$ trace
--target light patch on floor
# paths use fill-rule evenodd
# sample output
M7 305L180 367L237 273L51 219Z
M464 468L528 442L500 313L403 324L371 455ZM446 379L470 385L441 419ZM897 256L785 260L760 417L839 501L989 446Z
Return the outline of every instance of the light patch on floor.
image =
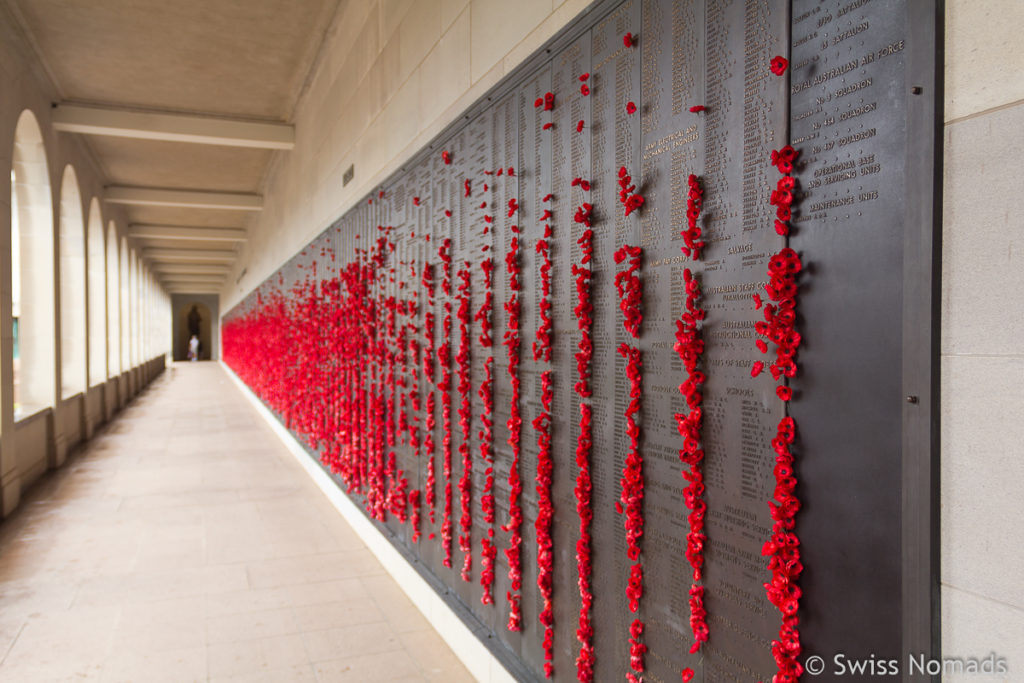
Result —
M0 681L86 681L472 681L472 677L258 416L216 363L178 363L171 367L60 470L43 478L12 517L0 524Z

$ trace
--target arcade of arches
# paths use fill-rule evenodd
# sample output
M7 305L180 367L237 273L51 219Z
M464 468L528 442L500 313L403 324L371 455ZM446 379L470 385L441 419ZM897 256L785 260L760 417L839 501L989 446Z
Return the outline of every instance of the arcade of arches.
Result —
M11 333L3 336L4 352L0 436L3 510L9 513L17 504L20 492L48 469L62 465L69 451L93 433L150 380L162 366L170 322L158 312L168 309L169 299L149 272L138 268L120 281L108 258L137 263L137 257L126 243L117 244L117 226L113 218L105 231L98 193L84 197L74 164L54 159L33 110L20 111L13 131L10 179L9 244L11 291L10 303L0 307L0 317L7 314ZM127 356L116 352L120 348L132 350Z

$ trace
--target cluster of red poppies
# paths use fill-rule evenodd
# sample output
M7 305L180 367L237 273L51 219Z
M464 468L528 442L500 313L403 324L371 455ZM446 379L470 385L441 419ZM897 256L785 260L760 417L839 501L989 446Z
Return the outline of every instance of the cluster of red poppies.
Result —
M411 511L411 522L413 530L412 541L417 544L421 536L421 506L420 501L421 493L419 489L412 489L408 495L408 499Z
M683 363L687 376L679 388L687 403L688 413L675 415L678 429L683 439L683 446L679 452L680 460L689 467L682 474L688 483L684 490L684 501L689 510L686 558L693 570L693 577L689 592L690 624L694 639L689 652L696 652L709 637L704 604L704 586L700 584L704 560L706 504L704 500L705 484L701 465L704 458L702 446L703 386L706 378L701 369L704 347L700 326L707 312L699 306L700 286L688 267L683 273L686 295L685 310L677 322L675 349ZM700 191L699 181L691 175L690 189ZM699 217L699 202L693 222Z
M593 628L590 617L593 601L591 586L592 560L590 528L593 516L592 503L592 481L590 471L590 455L592 448L592 407L582 400L591 396L590 380L593 345L591 333L593 324L591 294L592 270L586 266L592 260L593 250L590 217L591 206L585 203L576 213L575 221L587 227L577 242L581 249L580 264L573 264L572 271L576 283L577 301L574 312L581 336L575 356L577 367L577 380L573 389L580 398L580 419L576 450L576 462L578 469L575 491L579 521L579 536L576 549L579 594L581 599L577 633L580 649L576 662L578 679L583 683L593 680L595 656L593 645Z
M443 305L444 315L442 326L442 343L438 351L438 360L441 366L441 381L438 387L441 395L442 409L442 471L444 479L444 495L441 537L443 553L443 566L452 568L452 468L451 464L452 450L451 388L452 384L451 357L452 305L450 299L452 292L452 263L450 238L446 238L438 252L442 265L442 291L446 298Z
M618 183L620 187L619 196L620 202L624 205L625 209L624 215L628 217L632 212L638 210L644 203L644 197L636 191L636 185L632 183L632 179L625 166L621 166L618 172Z
M554 107L554 94L550 92L546 92L543 96L536 99L534 103L535 108L539 108L543 107L543 111L551 111ZM553 122L549 121L542 125L543 130L547 130L553 127ZM500 176L500 168L498 174Z
M788 60L780 55L777 55L770 60L770 69L772 73L778 76L782 76L785 72L789 64Z
M255 306L224 321L224 358L310 448L320 450L322 462L341 477L347 490L366 494L368 513L380 520L390 511L402 518L408 511L408 482L402 470L384 461L386 426L383 407L390 382L401 387L410 373L395 354L404 342L396 327L377 326L378 313L390 306L397 312L409 310L384 294L384 283L394 275L394 264L385 269L388 230L381 228L382 235L373 250L360 250L353 262L335 270L333 251L323 246L319 251L320 260L294 267L299 277L290 290L285 286L283 273L277 278L277 290L256 296ZM396 368L390 378L386 373L389 353ZM299 257L308 258L308 250Z
M641 247L625 245L614 253L614 260L618 264L628 260L628 265L626 269L616 274L614 281L620 301L620 309L624 316L624 327L634 339L639 337L639 327L642 321L641 301L642 297L642 286L640 278L636 274L641 265L642 253Z
M471 541L472 518L471 507L471 478L472 464L470 447L472 410L470 395L471 391L470 323L470 287L471 283L470 262L466 261L456 275L460 281L458 292L459 349L456 356L460 405L458 412L461 437L459 448L462 470L459 484L461 513L460 522L459 548L464 554L461 576L464 581L471 581L472 550Z
M553 389L551 364L551 340L552 320L550 247L547 240L552 238L551 224L545 224L544 238L537 241L535 249L540 258L539 270L541 293L538 309L539 323L532 349L534 362L544 362L547 368L541 372L541 411L531 424L538 434L538 450L535 482L538 499L538 511L534 526L536 531L538 572L537 582L543 603L538 617L544 628L545 675L549 678L553 675L553 542L551 532L554 513L552 493L553 460L551 434ZM550 211L545 211L545 219L550 217ZM548 195L543 201L549 201L552 195Z
M793 163L799 154L791 145L787 145L782 148L771 152L771 163L782 173L782 177L778 180L776 189L770 195L770 203L776 207L775 231L781 236L789 235L789 226L788 222L792 216L793 191L795 187L795 180L791 175L793 168Z
M432 266L428 263L423 263L421 285L426 294L426 308L424 314L422 374L427 383L424 449L427 459L427 473L425 489L425 496L431 525L435 524L436 492L435 452L436 448L433 436L436 423L435 413L436 403L434 364L435 360L435 292ZM429 539L435 537L431 532Z
M786 416L780 420L772 446L776 455L773 473L777 482L769 508L773 521L772 534L762 549L762 554L769 557L768 566L773 578L765 586L768 599L780 611L782 618L778 640L772 641L772 651L778 670L772 680L777 683L797 681L804 669L798 659L801 653L798 610L801 593L797 583L803 568L800 558L799 540L794 531L796 514L801 506L795 492L797 481L793 467L794 459L791 448L796 436L796 424L792 417ZM797 371L796 357L802 338L796 330L796 298L798 290L797 280L802 269L801 259L793 249L786 247L770 258L765 292L772 303L765 303L755 294L755 308L763 308L764 320L756 322L755 331L775 346L775 358L769 367L773 380L783 382L794 377ZM784 175L770 200L777 208L776 230L782 234L789 232L778 229L791 215L793 180L790 175L799 152L788 145L771 153L771 163ZM793 397L792 389L784 383L776 387L777 396L786 403ZM764 339L757 339L757 347L764 354L770 349ZM763 368L763 362L757 361L751 371L756 376Z
M591 190L591 185L589 181L576 176L571 182L571 186L574 187L579 186L583 191L588 192Z
M787 416L781 420L772 443L776 456L774 501L769 502L773 524L771 536L762 549L762 554L769 557L768 567L772 574L771 582L764 584L768 600L783 614L778 639L772 642L772 653L779 671L773 678L773 683L788 683L798 679L804 669L798 660L801 650L798 610L801 591L797 583L803 568L800 557L799 540L794 532L796 512L800 509L800 503L794 492L797 482L793 468L794 459L790 447L795 440L796 426L794 420Z
M769 281L764 287L772 303L764 303L758 295L754 294L755 308L763 309L764 320L755 323L755 331L775 345L775 360L768 366L773 378L778 382L782 377L791 378L795 376L797 369L795 358L802 337L796 330L796 310L797 278L802 268L801 260L795 251L788 247L781 250L770 258L768 271ZM793 393L788 386L781 385L775 390L782 401L789 401ZM753 364L751 375L756 376L763 370L764 363L759 361ZM763 354L769 351L768 344L762 339L757 339L757 347Z
M619 514L624 514L628 556L633 562L626 592L630 610L635 613L639 610L639 603L643 593L643 569L640 560L641 547L640 542L644 532L644 520L642 512L644 494L643 459L639 447L640 430L636 417L641 405L642 359L640 349L627 343L621 343L617 351L626 361L626 373L630 386L630 401L625 411L626 433L630 440L630 449L626 457L620 482L621 490L616 509ZM638 340L642 319L642 284L637 273L641 265L642 251L639 246L624 245L614 253L615 263L627 262L627 268L615 275L615 283L623 316L623 325L629 335ZM647 648L639 642L636 632L642 633L643 623L635 619L630 644L632 668L639 673L643 671L643 653Z
M508 424L509 433L508 441L513 457L508 477L509 491L509 519L503 530L510 534L510 545L504 552L509 564L508 576L511 584L507 596L510 611L508 622L508 630L519 631L521 627L520 597L522 573L521 547L522 543L521 531L523 516L519 500L522 490L519 466L521 447L520 379L519 374L521 340L520 331L521 308L520 297L521 289L519 255L520 246L518 226L513 225L509 228L513 234L506 257L506 268L509 279L510 295L504 306L507 317L503 343L507 348L508 371L511 390ZM516 199L509 201L509 218L519 209Z
M489 352L484 364L484 379L477 392L482 408L480 417L481 429L479 433L481 457L486 466L484 487L481 496L481 509L484 521L488 526L487 535L481 539L481 568L480 583L483 589L481 600L482 604L494 604L492 588L494 578L494 565L497 549L493 542L495 515L495 508L493 490L494 479L493 472L493 356ZM485 299L474 319L479 322L481 331L478 340L481 348L490 349L493 345L490 316L493 305L493 278L494 262L488 258L481 261L481 267L484 277Z
M641 674L644 670L644 665L643 656L646 652L648 648L641 640L645 627L644 623L639 619L634 619L630 627L630 654L631 666L634 671ZM632 683L642 683L643 679L642 677L633 672L627 672L626 680Z
M546 92L543 96L536 99L534 103L535 108L543 107L543 110L547 111L554 109L554 94L551 92Z
M407 301L406 308L407 319L406 334L408 355L403 360L402 386L407 389L411 419L404 421L407 425L408 442L417 460L422 456L420 436L422 403L420 391L421 378L417 375L421 372L422 350L418 337L419 329L417 318L419 307L420 291L414 288L410 292L411 299ZM409 264L408 282L415 282L417 274L415 264ZM404 289L405 280L399 284L399 289ZM410 380L407 386L406 377ZM418 534L413 533L418 539Z
M574 215L574 221L584 225L589 229L592 225L592 213L593 207L590 203L583 202L577 209ZM589 254L585 256L589 258Z
M685 244L681 249L685 256L691 256L696 260L700 260L702 251L705 245L702 239L702 230L698 223L698 219L702 210L703 200L703 189L696 175L690 174L688 178L687 213L687 229L680 232Z

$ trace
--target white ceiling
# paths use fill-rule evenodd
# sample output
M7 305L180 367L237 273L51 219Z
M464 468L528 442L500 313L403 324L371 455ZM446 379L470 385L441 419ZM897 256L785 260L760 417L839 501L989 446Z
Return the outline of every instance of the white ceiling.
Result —
M257 197L273 154L286 154L279 140L294 134L286 128L340 0L2 0L9 5L61 97L54 120L71 122L59 130L92 130L90 134L63 131L63 135L80 135L98 161L109 186L242 194ZM235 231L229 240L205 240L194 228L244 228L249 210L134 204L126 206L131 232L160 233L132 239L170 292L178 286L165 275L167 265L179 275L195 265L197 273L209 272L211 264L219 264L241 244ZM238 143L232 133L248 138L252 128L273 129L265 141ZM71 125L84 115L110 124L93 128ZM166 135L167 130L200 131L203 135ZM203 139L216 145L167 140ZM135 230L141 226L166 226L166 230ZM221 286L210 280L209 291L216 292ZM276 125L252 127L251 121ZM137 113L171 115L139 117Z

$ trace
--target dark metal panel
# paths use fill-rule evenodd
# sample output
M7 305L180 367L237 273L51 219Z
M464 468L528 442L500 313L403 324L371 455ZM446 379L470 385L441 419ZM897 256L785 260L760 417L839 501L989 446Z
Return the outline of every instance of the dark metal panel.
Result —
M645 200L640 221L639 242L643 249L644 319L640 346L643 356L642 436L645 480L645 593L647 665L653 680L674 680L684 664L696 670L695 680L704 680L699 656L687 654L693 638L689 622L689 593L693 572L685 557L688 527L679 454L681 443L674 415L686 413L686 404L678 388L686 373L675 349L675 322L685 309L684 268L699 270L700 266L682 255L680 231L686 228L687 177L703 172L705 116L688 110L704 101L704 0L681 0L669 3L647 0L643 3L643 24L640 45L644 66L641 120L643 139L641 166L629 165L630 174L640 181Z
M627 0L595 24L591 32L591 56L590 77L585 83L591 94L582 100L590 104L590 115L579 117L584 123L584 133L575 132L576 121L570 121L573 139L589 139L590 165L577 175L593 184L590 192L573 189L574 204L592 202L594 226L591 297L594 310L592 327L593 349L590 405L593 417L593 446L591 454L592 495L593 621L605 627L595 629L593 641L596 654L595 677L599 680L623 680L630 669L629 628L635 618L646 618L648 601L644 599L639 614L630 613L626 593L632 562L627 556L624 517L615 511L620 496L623 468L630 445L625 426L625 411L630 401L625 362L616 349L630 338L624 329L614 281L617 268L613 255L621 245L639 245L639 214L627 217L619 200L618 169L626 165L639 181L640 113L627 113L627 101L643 108L641 97L641 49L624 46L623 35L641 30L641 3L637 0ZM580 75L569 87L581 91ZM583 226L574 226L576 238Z
M590 172L589 134L577 135L574 126L578 120L591 118L589 99L581 97L577 84L579 75L590 70L590 35L586 33L553 57L551 65L551 92L557 93L555 109L547 113L554 125L551 131L551 201L553 238L551 242L552 277L552 366L554 387L552 441L554 460L552 495L554 510L553 532L555 601L554 614L554 669L559 680L571 680L579 647L576 635L580 602L577 584L576 549L578 521L574 491L577 468L575 464L576 441L578 434L579 402L572 389L576 378L576 366L573 357L579 336L573 311L576 299L572 265L580 260L574 245L580 231L574 228L573 217L576 208L582 200L579 188L571 188L571 179Z
M906 667L905 647L929 652L935 620L930 610L937 576L934 560L934 462L937 440L929 432L937 424L934 400L937 313L933 294L935 165L934 108L918 108L919 129L908 128L908 47L915 45L908 5L898 3L798 2L793 3L792 63L792 141L802 154L798 167L800 212L790 244L803 255L808 271L799 301L804 338L798 392L791 411L799 426L801 496L804 506L797 525L804 547L804 640L806 652L821 654L831 666L833 656L893 659ZM916 33L918 54L934 55L934 5L928 22ZM919 65L935 98L934 63ZM907 404L908 393L924 398L924 404ZM836 544L836 527L844 529L843 542Z
M703 393L703 438L707 512L704 584L711 640L702 648L705 680L760 680L769 678L774 670L769 644L778 631L780 617L765 599L763 584L771 579L760 550L772 527L767 503L773 491L771 439L783 411L769 377L750 378L750 368L756 357L754 323L761 318L749 296L763 285L769 257L784 245L773 229L773 211L767 200L774 181L768 153L785 139L786 121L784 79L774 79L766 67L772 55L784 50L788 16L773 4L757 2L732 3L708 1L704 13L704 76L703 113L701 179L704 188L703 229L708 243L697 272L702 292L702 307L708 311L702 332L705 345L703 363L707 377Z
M521 231L520 265L523 288L521 295L521 334L523 342L520 367L522 432L521 475L523 487L524 535L523 634L521 655L536 678L542 678L544 657L543 643L544 629L537 618L543 606L537 583L537 534L534 526L538 516L538 498L536 478L539 449L533 421L541 412L541 392L540 373L547 369L547 364L533 361L532 346L540 322L539 307L541 298L540 271L541 261L536 252L537 241L543 238L545 225L549 220L540 220L551 203L542 201L551 191L551 132L542 128L548 119L544 111L535 106L535 101L551 89L551 71L546 68L529 77L516 94L519 124L517 173L519 177L519 224ZM496 259L499 266L503 265L499 250ZM500 308L496 297L495 308Z
M747 680L772 674L770 645L780 621L760 585L769 577L759 550L770 528L771 437L782 410L768 379L748 377L754 351L752 294L764 284L767 257L784 244L773 232L768 193L779 174L767 165L768 151L785 143L787 121L804 156L797 173L803 188L792 243L808 264L799 306L804 343L792 411L800 423L801 531L805 556L803 618L805 652L892 650L902 637L902 652L938 652L937 560L938 244L938 105L936 3L795 2L792 16L764 0L632 0L596 3L416 156L396 175L332 226L335 232L298 253L259 292L293 299L317 262L317 280L329 277L326 258L331 248L347 259L355 246L371 249L379 224L395 226L395 282L381 278L372 292L408 300L420 282L410 265L431 262L437 290L435 348L440 347L443 306L437 250L445 237L453 238L453 277L468 260L472 272L471 317L483 303L482 257L495 256L493 327L497 525L508 519L508 382L501 336L508 292L504 258L510 238L507 201L516 196L521 203L523 298L523 625L520 635L507 632L507 534L497 529L496 607L480 605L480 539L488 532L479 507L485 472L479 449L479 389L485 352L476 343L480 325L471 323L472 582L460 580L459 526L458 301L452 295L452 569L442 567L439 537L443 512L441 401L436 409L437 514L432 525L424 500L421 542L414 546L408 524L380 525L519 677L540 677L543 664L536 573L535 435L528 425L539 409L538 365L528 358L539 293L533 245L544 229L538 218L547 207L554 212L555 529L556 681L574 678L577 643L575 453L579 402L574 394L576 329L571 265L579 260L573 212L585 200L596 205L595 311L594 584L598 680L620 677L628 661L623 524L613 507L627 444L622 429L626 373L614 349L623 339L611 253L624 242L645 247L643 446L646 472L645 599L648 680L674 680L684 664L698 669L698 680ZM682 309L680 231L685 222L686 176L701 175L705 186L705 260L692 266L702 282L706 309L705 437L708 514L707 603L712 636L700 663L684 654L689 641L684 509L674 414L684 408L676 386L684 374L672 348L675 321ZM639 218L622 216L614 177L622 164L638 179L647 202ZM426 484L425 463L402 437L395 446L396 461L414 487ZM770 76L765 65L790 39L792 54L792 117L784 106L787 79ZM536 110L532 100L550 90L557 97L554 111ZM639 29L639 50L621 47L621 34ZM578 76L592 71L591 97L580 95ZM569 186L575 176L593 181L592 193ZM515 178L482 175L499 167L517 169ZM411 375L395 398L411 402ZM418 311L403 322L420 325L427 302ZM495 216L494 229L484 234L483 214ZM632 99L640 113L629 117L622 106ZM229 317L254 305L249 297Z
M903 341L903 376L904 412L902 480L902 611L903 615L902 662L912 655L932 658L941 656L940 581L940 329L942 229L943 129L944 0L911 1L907 6L907 33L909 44L906 56L907 137L905 150L906 188L903 276L904 310Z

